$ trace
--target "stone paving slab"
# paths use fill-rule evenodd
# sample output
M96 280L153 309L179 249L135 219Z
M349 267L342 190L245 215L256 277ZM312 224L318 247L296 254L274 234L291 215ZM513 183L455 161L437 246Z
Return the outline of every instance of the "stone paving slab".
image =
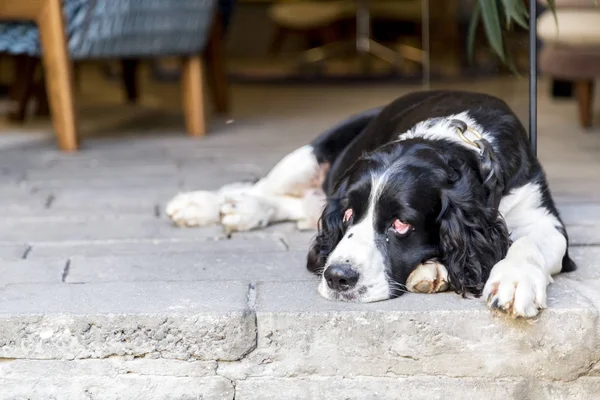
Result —
M26 244L9 244L7 245L0 245L0 260L7 260L22 259L27 253L30 248L30 246Z
M51 375L47 378L24 380L20 378L14 380L0 377L0 385L2 389L0 400L29 399L59 399L64 400L98 399L133 400L167 399L234 400L235 392L233 384L227 379L220 377L193 378L164 376L140 376L132 374L115 376L61 377Z
M561 217L566 225L588 224L593 224L595 225L600 224L600 204L594 203L585 203L581 204L559 204L558 206Z
M105 358L113 356L149 356L185 360L235 360L241 358L255 346L255 318L249 302L249 285L245 282L139 282L77 285L61 284L27 284L9 285L0 291L0 358L67 359Z
M145 175L137 176L121 173L122 174L109 177L90 177L86 178L82 176L65 177L55 179L33 180L23 180L24 184L36 189L53 189L55 190L86 187L89 188L96 188L97 190L108 189L147 187L161 187L164 189L170 189L177 191L180 184L180 179L176 173L168 173L152 175Z
M573 173L576 174L569 178L561 179L549 179L550 188L555 201L559 202L580 203L596 203L600 202L600 185L597 179L592 179L578 178L576 172ZM597 169L599 167L593 167Z
M2 211L2 217L18 215L26 215L31 212L35 212L39 213L45 211L49 203L50 196L38 193L23 192L19 193L4 193L0 187L0 208Z
M322 399L335 400L395 400L399 399L430 400L461 399L479 398L494 400L520 400L524 399L539 400L584 400L595 399L600 391L600 377L583 377L573 382L529 381L522 379L500 379L452 378L436 376L403 376L391 377L359 377L353 378L337 377L298 379L290 378L286 379L256 378L239 381L236 385L236 400Z
M317 285L312 282L281 283L271 282L257 284L257 301L258 340L256 350L240 362L220 366L220 374L236 380L252 377L290 377L331 376L440 375L455 377L525 377L569 380L587 373L591 365L600 360L598 336L598 311L590 300L576 290L567 279L558 278L549 290L548 308L535 320L514 320L489 311L482 299L464 299L453 293L430 295L406 294L394 300L370 304L351 304L326 301L317 294Z
M69 208L67 207L34 207L15 204L5 209L9 214L9 216L0 220L0 225L4 222L37 221L65 221L69 220L74 221L89 221L92 223L100 219L109 219L117 217L122 218L138 218L153 219L160 215L160 208L157 204L149 205L115 207L106 206ZM51 199L48 204L52 203Z
M66 242L37 243L33 245L27 255L27 259L60 258L67 258L75 256L92 257L119 256L141 256L180 253L187 253L191 256L197 256L212 252L221 254L232 253L276 252L287 250L278 237L271 237L263 239L253 238L234 238L230 239L221 236L216 238L211 237L197 240L156 239L141 240L120 240ZM0 248L1 255L2 247Z
M156 254L149 256L125 256L96 258L80 257L70 257L70 271L66 281L70 283L149 281L232 281L240 280L252 282L263 281L301 281L310 280L315 281L315 277L306 270L306 254L302 252L257 252L247 253L230 251L226 253L221 252Z
M71 165L65 164L57 166L51 166L44 168L29 169L26 173L25 180L31 182L66 180L79 180L96 179L100 178L107 179L120 178L126 175L131 177L138 178L145 176L155 176L160 177L177 173L179 167L173 162L153 163L143 164L134 162L124 163L113 162L104 162L100 165L75 163Z
M581 281L589 279L593 279L600 278L600 246L582 246L578 247L571 247L570 252L571 257L579 267L576 271L561 275L571 279Z
M285 400L316 399L341 400L395 400L399 399L424 400L439 400L465 398L478 398L494 400L519 399L527 392L527 383L522 379L498 380L465 378L461 379L429 376L402 377L363 377L347 378L315 377L309 379L277 378L253 378L239 381L236 386L236 400Z
M134 374L138 375L157 376L161 375L179 377L198 377L214 376L218 365L217 361L187 361L159 358L134 358L130 356L115 356L105 359L59 360L30 360L24 359L6 360L0 364L0 377L13 378L34 379L45 375L50 370L59 375L72 377L79 376L92 376L97 375L102 376Z
M161 219L151 217L145 218L126 216L121 217L117 215L112 216L98 215L96 219L90 218L81 218L77 216L72 219L66 220L61 217L53 218L10 219L0 220L0 244L29 242L27 243L45 242L86 241L109 240L146 239L183 239L194 240L224 237L221 227L212 227L201 229L181 229L173 226Z
M22 259L13 261L0 261L0 288L10 284L27 283L61 283L67 264L67 260L39 260L35 261Z
M570 245L575 246L581 245L583 246L596 245L600 245L600 230L597 225L593 224L588 225L567 225L567 232L569 236Z
M53 198L51 209L63 209L73 212L101 209L126 210L131 211L137 208L150 208L155 206L160 203L164 204L174 196L178 191L170 188L156 187L137 187L139 188L121 189L107 189L99 191L88 188L75 188L49 191Z

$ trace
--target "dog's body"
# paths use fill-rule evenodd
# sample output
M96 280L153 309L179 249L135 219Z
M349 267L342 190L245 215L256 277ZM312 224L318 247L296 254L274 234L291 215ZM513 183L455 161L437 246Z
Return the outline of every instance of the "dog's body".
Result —
M262 179L254 184L226 186L218 192L192 192L179 195L167 206L167 212L178 225L205 225L221 222L227 231L242 231L263 227L272 222L292 220L301 228L319 227L319 232L308 254L308 269L323 276L318 290L325 298L365 302L387 299L409 291L430 293L452 288L459 292L483 293L491 307L501 309L514 316L533 317L546 305L546 288L554 274L575 270L575 266L568 255L568 237L550 194L543 170L529 147L525 129L505 103L485 94L445 91L429 91L405 95L384 108L370 110L349 119L321 135L310 144L287 155Z

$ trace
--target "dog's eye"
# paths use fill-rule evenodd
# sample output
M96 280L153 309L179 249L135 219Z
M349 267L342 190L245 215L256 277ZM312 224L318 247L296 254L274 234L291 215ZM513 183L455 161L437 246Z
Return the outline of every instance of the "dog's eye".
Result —
M353 210L350 208L346 210L343 217L343 222L346 223L350 221L353 216Z
M393 229L397 234L401 235L405 235L414 229L413 228L410 224L404 222L399 219L395 219L392 225Z

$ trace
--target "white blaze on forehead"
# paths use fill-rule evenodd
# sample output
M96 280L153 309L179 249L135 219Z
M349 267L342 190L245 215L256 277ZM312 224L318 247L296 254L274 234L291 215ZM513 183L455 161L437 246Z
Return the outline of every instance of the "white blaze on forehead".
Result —
M364 302L381 300L389 298L390 292L388 281L386 276L384 259L376 244L375 219L375 210L377 202L387 179L389 169L382 174L373 178L367 211L362 219L357 223L349 228L328 259L325 270L332 264L350 264L354 270L358 272L360 276L356 289L366 288L366 292L360 295L358 300ZM323 282L320 288L321 294L327 297L328 289Z

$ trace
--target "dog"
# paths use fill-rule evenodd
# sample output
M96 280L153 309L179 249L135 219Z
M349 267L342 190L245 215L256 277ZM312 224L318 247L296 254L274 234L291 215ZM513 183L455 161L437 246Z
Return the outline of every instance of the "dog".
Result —
M167 206L167 213L178 226L200 226L221 223L227 232L255 230L280 221L295 221L299 229L319 229L307 255L307 269L321 276L318 291L326 299L359 302L373 302L397 297L406 292L435 293L451 289L463 295L483 296L490 308L500 310L514 317L534 318L546 306L547 288L556 273L574 271L576 266L569 256L567 232L551 196L544 171L530 148L525 128L506 103L490 95L459 91L424 91L404 95L386 106L355 115L317 137L313 142L286 155L266 176L255 183L229 185L216 192L202 191L178 194Z

